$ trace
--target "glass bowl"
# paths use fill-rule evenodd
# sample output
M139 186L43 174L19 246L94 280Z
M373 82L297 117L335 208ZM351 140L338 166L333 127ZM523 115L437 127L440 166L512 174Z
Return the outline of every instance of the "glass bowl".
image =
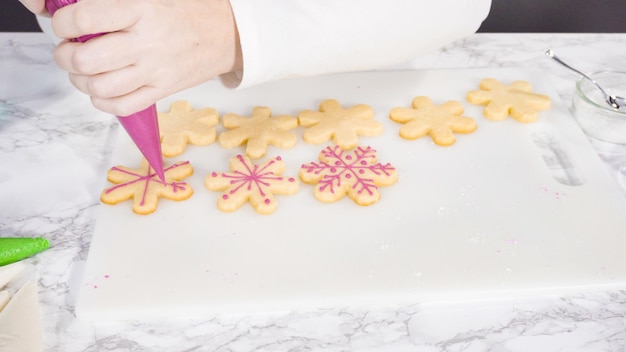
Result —
M592 138L612 143L621 144L626 144L626 112L614 110L607 102L599 89L586 79L582 78L576 82L576 89L572 103L572 111L575 118L582 129L586 134ZM626 72L608 71L602 71L588 75L594 80L610 94L626 97Z

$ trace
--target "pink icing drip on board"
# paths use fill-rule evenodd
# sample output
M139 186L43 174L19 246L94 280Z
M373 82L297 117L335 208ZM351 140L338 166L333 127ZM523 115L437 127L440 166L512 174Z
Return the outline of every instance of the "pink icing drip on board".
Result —
M173 192L186 189L187 183L182 181L173 181L168 183L166 177L165 184L163 183L157 174L151 167L148 167L146 176L129 170L122 169L118 167L112 167L111 170L119 172L136 177L136 178L130 181L118 184L105 190L106 195L107 194L120 188L132 185L141 182L145 182L140 205L144 206L147 193L151 182L166 187L170 186ZM178 167L189 164L189 161L176 163L164 169L165 174L169 171Z

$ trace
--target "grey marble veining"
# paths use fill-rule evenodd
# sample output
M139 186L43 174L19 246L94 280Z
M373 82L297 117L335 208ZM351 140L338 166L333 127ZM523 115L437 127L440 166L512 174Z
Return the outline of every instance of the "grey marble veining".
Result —
M437 306L372 307L368 310L341 308L267 315L209 317L205 320L176 319L159 322L122 322L93 324L76 319L73 309L98 209L98 195L92 191L103 187L116 119L92 109L87 98L76 92L52 60L53 44L42 34L6 34L0 34L0 215L0 236L46 236L54 247L25 261L34 268L39 281L45 351L349 351L626 351L626 292L591 292L577 296ZM621 69L626 59L626 34L477 34L410 63L411 68L521 67L542 68L554 74L558 92L565 101L569 101L576 78L544 57L544 49L551 48L562 57L572 58L582 70L593 71L605 68ZM626 191L626 147L594 142L594 146L622 187Z

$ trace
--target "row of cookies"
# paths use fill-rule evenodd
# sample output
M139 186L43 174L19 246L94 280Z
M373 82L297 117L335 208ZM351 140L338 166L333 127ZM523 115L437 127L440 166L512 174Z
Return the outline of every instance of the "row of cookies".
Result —
M361 104L345 109L334 99L322 101L318 112L307 110L300 113L297 119L288 115L272 117L268 107L255 107L250 118L230 113L223 117L223 124L228 130L220 134L219 143L229 149L246 143L246 156L237 155L230 160L231 172L212 172L205 178L205 186L210 190L224 192L218 201L218 207L225 211L234 211L248 200L258 212L266 214L274 211L276 203L272 194L292 194L298 191L298 181L292 177L283 177L284 165L280 157L273 158L261 164L254 164L249 160L263 157L269 144L284 148L293 147L297 142L295 133L288 132L300 125L307 127L303 135L304 142L318 144L331 140L336 144L321 151L318 162L303 164L298 175L303 182L315 185L314 197L325 202L333 202L347 194L359 205L371 205L379 199L378 187L393 184L397 179L397 173L393 165L376 163L376 151L370 147L358 147L358 135L373 136L382 134L382 124L374 120L374 112L369 106ZM145 162L139 170L116 166L109 171L108 178L114 185L103 192L101 198L104 203L115 204L128 199L134 199L133 211L142 215L155 211L159 196L179 201L189 198L194 192L183 179L194 172L189 161L167 166L165 182L161 182ZM430 135L436 144L449 145L455 142L454 133L469 133L476 129L476 120L462 115L463 107L459 101L449 101L437 107L428 97L419 96L414 99L411 108L394 107L389 114L391 120L401 123L400 136L409 140ZM467 93L469 103L485 105L484 114L488 119L501 120L510 115L520 122L533 122L537 117L537 112L550 108L550 99L546 96L533 93L529 82L517 81L507 87L494 79L482 80L479 89ZM211 108L193 110L189 102L176 101L168 113L159 113L159 123L161 127L163 155L175 156L184 152L187 144L208 145L217 139L216 126L219 121L218 112Z
M217 135L215 127L219 121L219 115L215 109L209 108L194 110L188 101L175 101L168 112L158 112L162 152L165 157L174 157L183 153L187 144L198 145L208 145L217 139L223 148L232 148L246 144L246 156L255 159L263 157L269 144L285 149L295 146L297 142L296 133L289 132L301 125L309 128L303 133L303 138L307 143L319 144L331 139L338 145L345 149L354 149L358 143L358 136L376 136L383 133L382 123L373 120L374 112L369 106L361 104L345 109L334 98L321 102L319 111L306 110L300 113L297 118L287 115L272 116L271 108L260 106L255 107L249 117L231 113L224 115L222 123L227 130Z
M175 101L168 112L159 112L159 123L161 131L162 149L164 157L173 157L183 153L188 143L194 145L207 145L218 139L222 147L229 149L246 144L246 156L257 160L265 155L269 144L285 149L293 147L297 142L296 134L289 132L300 125L306 128L302 137L306 143L319 144L331 140L345 150L354 149L358 144L358 136L377 136L383 133L383 125L374 119L374 110L363 103L344 109L337 100L327 99L320 104L319 111L304 110L295 118L289 115L272 116L271 108L256 106L249 117L231 113L223 116L223 126L227 129L218 136L215 127L219 122L219 113L210 107L194 111L189 101ZM391 120L403 124L399 132L401 138L414 139L429 135L436 144L446 146L455 143L454 133L470 133L477 129L477 124L472 117L462 116L464 109L460 102L452 100L436 106L428 97L419 96L413 99L411 108L397 107L392 109L389 115ZM468 92L466 99L472 104L485 105L484 115L491 120L503 120L509 115L521 122L531 122L536 120L538 111L550 109L551 99L544 95L533 93L530 83L518 80L507 86L494 79L481 80L479 89Z
M298 176L303 182L315 185L314 196L319 200L325 202L334 202L347 195L358 205L371 205L381 197L377 188L395 183L398 178L397 170L391 165L377 162L376 150L370 147L358 147L349 153L336 145L323 148L318 161L302 164ZM230 160L230 172L212 171L205 177L205 185L208 190L223 192L217 201L218 209L225 211L235 211L248 201L258 213L267 214L274 212L277 205L274 195L290 195L298 192L299 182L295 177L283 176L285 166L281 156L272 158L262 163L254 164L247 156L237 155ZM159 198L181 201L192 197L193 189L184 179L193 174L194 171L190 161L178 162L164 168L165 180L161 181L145 160L139 169L117 166L110 169L107 175L108 180L115 185L104 190L101 195L102 203L113 205L131 199L133 200L133 211L138 214L145 215L156 211Z

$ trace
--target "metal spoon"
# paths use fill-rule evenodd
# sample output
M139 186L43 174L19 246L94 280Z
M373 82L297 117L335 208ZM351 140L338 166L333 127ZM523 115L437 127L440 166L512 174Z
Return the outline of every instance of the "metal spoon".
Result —
M626 112L626 99L622 97L614 95L610 95L596 82L590 77L569 65L564 62L554 54L552 50L548 49L545 54L552 59L562 65L578 74L589 81L594 85L601 91L604 96L607 103L614 109L618 111Z

